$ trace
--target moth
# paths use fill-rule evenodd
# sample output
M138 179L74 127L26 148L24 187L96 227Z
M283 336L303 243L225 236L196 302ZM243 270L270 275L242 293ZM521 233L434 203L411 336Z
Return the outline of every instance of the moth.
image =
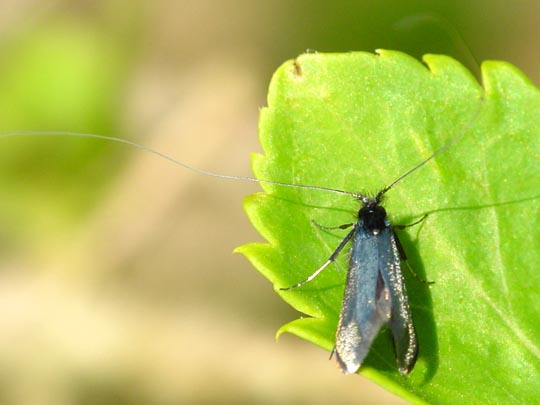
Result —
M329 265L335 261L346 245L351 244L349 263L333 353L342 372L346 374L356 373L361 366L382 326L388 324L390 329L395 356L399 372L405 376L411 372L417 360L419 346L410 307L401 265L407 258L395 229L414 225L424 220L426 216L410 225L392 226L382 205L383 198L386 193L407 177L448 148L466 132L475 120L480 111L479 107L476 112L459 133L425 159L377 193L375 197L338 190L327 190L343 194L347 194L359 200L361 205L357 215L357 222L326 229L338 228L343 229L352 228L342 240L324 264L304 280L290 287L280 288L282 290L292 290L300 287L311 281Z
M327 261L307 279L283 290L289 290L300 287L312 279L337 258L349 241L352 245L350 254L349 265L336 336L334 352L341 370L346 374L354 373L359 369L380 329L385 324L389 324L391 332L398 369L402 375L408 374L414 367L418 353L418 344L400 261L406 260L406 255L393 227L388 220L386 210L381 205L382 198L389 187L380 191L374 198L365 196L358 197L362 205L358 213L358 221L353 224L340 225L342 229L352 227Z
M203 175L225 179L248 181L348 195L360 201L361 207L358 212L356 223L341 225L340 229L352 228L343 239L325 263L306 279L290 287L281 288L281 290L292 290L298 288L311 281L336 259L347 245L351 244L350 259L338 325L334 351L339 366L345 374L355 373L361 366L382 326L388 324L391 332L398 370L403 375L407 375L414 367L418 353L418 343L410 308L401 265L406 256L395 230L405 226L392 226L388 220L386 211L381 204L386 193L407 177L448 148L466 133L480 112L479 107L473 116L466 124L461 131L429 156L372 197L347 191L312 185L295 184L249 177L220 174L199 169L182 162L156 150L128 140L95 134L54 131L18 131L1 133L0 137L15 136L60 136L93 138L125 144L156 155L186 169Z

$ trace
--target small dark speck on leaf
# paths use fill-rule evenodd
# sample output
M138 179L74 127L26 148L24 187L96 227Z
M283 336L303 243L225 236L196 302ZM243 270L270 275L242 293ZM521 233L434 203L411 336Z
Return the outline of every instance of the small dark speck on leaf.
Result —
M293 63L295 75L298 76L302 76L302 68L298 60L299 59L295 59Z

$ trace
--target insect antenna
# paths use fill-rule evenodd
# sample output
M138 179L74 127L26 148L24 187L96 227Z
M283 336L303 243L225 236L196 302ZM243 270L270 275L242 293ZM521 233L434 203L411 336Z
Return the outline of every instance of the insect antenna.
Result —
M476 78L481 80L480 64L472 51L459 31L445 18L440 15L433 13L419 13L419 14L403 18L398 21L394 24L394 29L401 31L406 30L410 31L418 26L428 24L435 24L439 26L448 37L452 43L461 48L465 57L469 60L469 64L474 67ZM438 155L450 147L464 135L472 125L480 113L483 98L481 98L476 112L465 125L461 131L448 142L423 161L408 171L398 178L391 184L383 189L377 194L376 201L380 202L383 195L401 181Z
M332 192L338 194L347 195L361 199L362 195L343 190L326 187L310 185L296 184L263 179L259 179L247 176L241 176L221 174L203 170L180 161L162 152L135 142L120 138L109 136L90 133L82 133L63 131L9 131L0 133L0 137L29 136L51 136L74 137L99 139L124 144L158 156L178 166L199 174L222 179L255 182L285 187Z
M403 180L410 175L440 154L449 148L463 136L472 126L480 114L482 105L484 98L480 98L478 105L478 107L472 117L469 118L469 119L463 127L461 131L454 136L446 143L438 149L436 150L428 157L415 166L410 169L395 180L388 186L387 186L378 192L376 197L376 201L380 202L385 194Z
M0 133L0 137L31 136L54 136L88 138L104 140L124 144L133 147L162 158L178 166L199 174L227 180L248 181L258 183L269 184L284 187L330 192L343 195L347 195L365 202L369 198L362 194L327 187L301 184L295 184L264 179L259 179L247 176L241 176L221 174L199 169L186 163L179 161L171 156L157 150L132 141L120 138L92 133L83 133L64 131L9 131ZM464 135L471 127L481 111L481 104L484 100L482 97L479 101L479 105L475 113L467 122L461 131L427 158L406 172L389 185L378 192L375 199L378 204L386 193L404 179L450 147Z

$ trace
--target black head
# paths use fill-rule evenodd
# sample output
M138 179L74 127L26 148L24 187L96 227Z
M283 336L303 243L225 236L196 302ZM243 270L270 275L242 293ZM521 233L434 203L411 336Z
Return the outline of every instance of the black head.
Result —
M377 235L382 230L388 227L386 219L387 216L386 211L380 204L380 200L377 196L377 198L366 198L362 199L363 207L359 211L358 215L359 219L363 222L363 226L365 230L374 235Z

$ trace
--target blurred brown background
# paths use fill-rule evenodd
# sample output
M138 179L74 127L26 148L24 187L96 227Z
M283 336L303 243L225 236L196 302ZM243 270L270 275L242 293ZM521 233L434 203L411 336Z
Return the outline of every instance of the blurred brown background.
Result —
M183 170L161 159L126 146L78 138L20 137L0 139L0 404L10 404L345 403L402 403L361 377L342 376L322 350L291 336L283 336L276 345L273 335L282 324L299 316L279 299L268 282L232 249L242 244L260 240L242 212L241 199L259 188L255 185L208 178ZM0 130L61 130L107 134L143 143L197 167L227 174L250 175L250 153L260 151L257 140L258 109L265 104L265 92L272 73L282 62L307 50L334 51L400 49L418 56L427 52L450 53L476 69L463 46L449 39L437 24L396 32L392 26L401 19L433 12L445 18L463 37L477 59L503 59L514 63L538 83L540 54L530 46L537 43L540 9L538 1L346 1L329 4L324 1L252 1L242 0L70 1L0 0Z

